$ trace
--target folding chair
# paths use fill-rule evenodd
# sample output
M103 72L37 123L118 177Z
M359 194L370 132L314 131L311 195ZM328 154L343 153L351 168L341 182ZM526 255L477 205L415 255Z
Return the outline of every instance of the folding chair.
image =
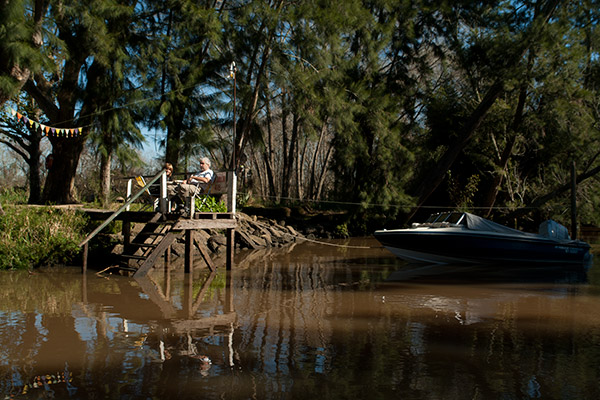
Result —
M198 209L202 208L206 202L209 195L210 195L212 187L213 187L216 180L217 174L213 173L211 180L206 184L204 192L200 183L196 183L196 188L194 194L190 198L189 211L190 209L190 218L192 218L196 208L195 205L195 198L202 196L202 199Z

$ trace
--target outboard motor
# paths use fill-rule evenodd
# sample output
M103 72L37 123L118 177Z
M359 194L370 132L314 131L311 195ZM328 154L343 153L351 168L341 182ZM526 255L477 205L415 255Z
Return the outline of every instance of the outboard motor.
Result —
M563 240L570 240L570 236L566 227L553 220L546 220L540 224L539 229L539 233L541 236Z

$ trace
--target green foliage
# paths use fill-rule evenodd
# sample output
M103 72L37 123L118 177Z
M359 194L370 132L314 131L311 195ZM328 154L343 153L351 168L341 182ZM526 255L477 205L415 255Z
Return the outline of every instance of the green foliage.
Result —
M84 216L72 210L60 210L47 207L40 207L24 206L7 203L7 199L14 198L15 193L7 193L0 196L0 201L5 212L0 218L0 269L27 269L40 266L71 262L79 253L80 249L78 245L83 238L83 229L86 223Z
M17 204L27 204L27 193L23 190L15 188L11 188L0 191L0 202L4 207L8 204L16 205Z
M335 229L335 236L337 237L346 238L350 237L350 233L348 228L348 224L346 223L342 223L344 224L337 225Z
M456 178L453 178L450 171L448 171L448 189L451 205L460 210L470 211L475 204L474 202L474 198L479 189L480 179L479 175L475 174L468 177L466 182L464 183L459 182Z
M238 192L237 195L236 204L239 209L243 209L245 206L249 205L252 200L250 192Z
M204 212L227 212L227 204L223 201L219 201L213 196L208 195L208 196L200 198L195 198L195 206L197 211Z
M15 95L23 83L19 83L11 73L17 70L26 70L37 71L46 62L45 58L38 50L31 39L34 33L35 28L33 23L27 20L27 16L30 14L27 10L30 2L25 0L12 0L2 2L2 12L0 12L0 99L3 101Z
M43 12L41 46L32 47L33 12L21 12L33 3L19 0L7 2L6 12L0 16L0 60L27 64L36 59L36 85L26 85L49 121L94 127L89 134L101 154L116 156L124 166L137 161L130 147L140 145L139 123L143 120L148 127L164 129L167 161L187 167L188 157L209 153L215 164L232 159L233 81L227 72L231 61L237 62L236 87L236 155L255 172L247 188L271 201L330 200L360 205L356 211L377 213L393 220L416 204L432 206L524 207L566 182L565 160L576 160L579 173L591 172L598 165L599 105L598 23L597 2L518 2L376 1L345 0L288 2L236 1L215 7L212 3L185 0L136 2L116 0L65 1ZM578 187L586 221L597 221L598 183L589 178ZM536 211L558 213L565 203L557 198ZM69 197L55 192L68 190L70 185L55 185L48 200L61 201ZM69 148L67 141L60 156L77 161L76 147ZM0 88L9 76L7 68L0 68ZM62 174L57 178L50 174L48 181L68 182L69 177Z

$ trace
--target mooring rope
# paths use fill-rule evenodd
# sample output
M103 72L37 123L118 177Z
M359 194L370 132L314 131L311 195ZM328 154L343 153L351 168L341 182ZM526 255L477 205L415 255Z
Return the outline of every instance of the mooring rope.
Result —
M311 239L304 236L296 235L286 232L281 232L283 233L294 237L303 240L318 244L331 246L336 247L348 248L361 249L365 249L382 248L382 246L359 246L331 243L319 240Z

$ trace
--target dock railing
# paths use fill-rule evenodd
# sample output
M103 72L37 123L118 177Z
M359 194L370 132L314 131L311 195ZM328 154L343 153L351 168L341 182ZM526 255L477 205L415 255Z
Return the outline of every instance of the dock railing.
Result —
M134 182L136 182L142 188L141 191L146 191L152 200L152 206L154 211L160 211L162 214L169 211L170 206L167 194L167 179L165 169L158 174L162 174L159 186L159 195L157 196L150 191L151 186L155 184L156 180L155 181L156 176L150 181L147 184L143 176L128 179L127 184L127 191L126 196L128 202L132 197ZM129 205L126 210L127 211L131 210L130 209Z
M79 247L84 247L84 260L83 262L85 271L87 266L87 262L88 242L107 226L111 222L120 214L124 211L129 210L129 206L153 184L157 181L162 178L164 182L165 192L165 199L166 197L166 170L163 170L156 175L143 187L137 192L128 198L126 202L116 211L112 214L99 226L84 239L79 245ZM166 204L165 207L166 210Z
M164 168L147 182L140 177L138 177L143 184L136 193L132 193L135 178L129 179L127 186L127 198L124 204L118 210L113 213L100 225L83 240L78 247L83 247L84 251L83 258L83 270L87 270L87 261L88 245L89 241L105 228L105 227L122 213L130 210L130 206L145 192L154 197L153 202L154 211L164 214L170 211L170 206L167 194L167 178L166 171ZM236 214L237 177L234 171L224 171L221 173L226 175L227 201L227 205L228 213ZM156 183L160 178L160 194L157 198L152 195L149 188ZM189 216L193 218L193 213Z
M227 212L235 214L236 210L237 186L237 177L234 171L226 170L228 171L220 171L215 173L215 182L211 184L212 188L206 193L199 193L194 195L186 201L186 205L190 208L190 213L189 217L192 219L195 211L192 206L196 197L200 197L225 195ZM147 189L145 190L151 198L154 211L159 211L162 213L169 212L171 207L170 200L167 195L167 181L165 176L160 183L159 196ZM142 187L147 188L153 183L151 181L147 186L143 177L137 177L128 179L127 186L127 201L131 198L134 186L136 183ZM130 211L128 206L127 211Z

